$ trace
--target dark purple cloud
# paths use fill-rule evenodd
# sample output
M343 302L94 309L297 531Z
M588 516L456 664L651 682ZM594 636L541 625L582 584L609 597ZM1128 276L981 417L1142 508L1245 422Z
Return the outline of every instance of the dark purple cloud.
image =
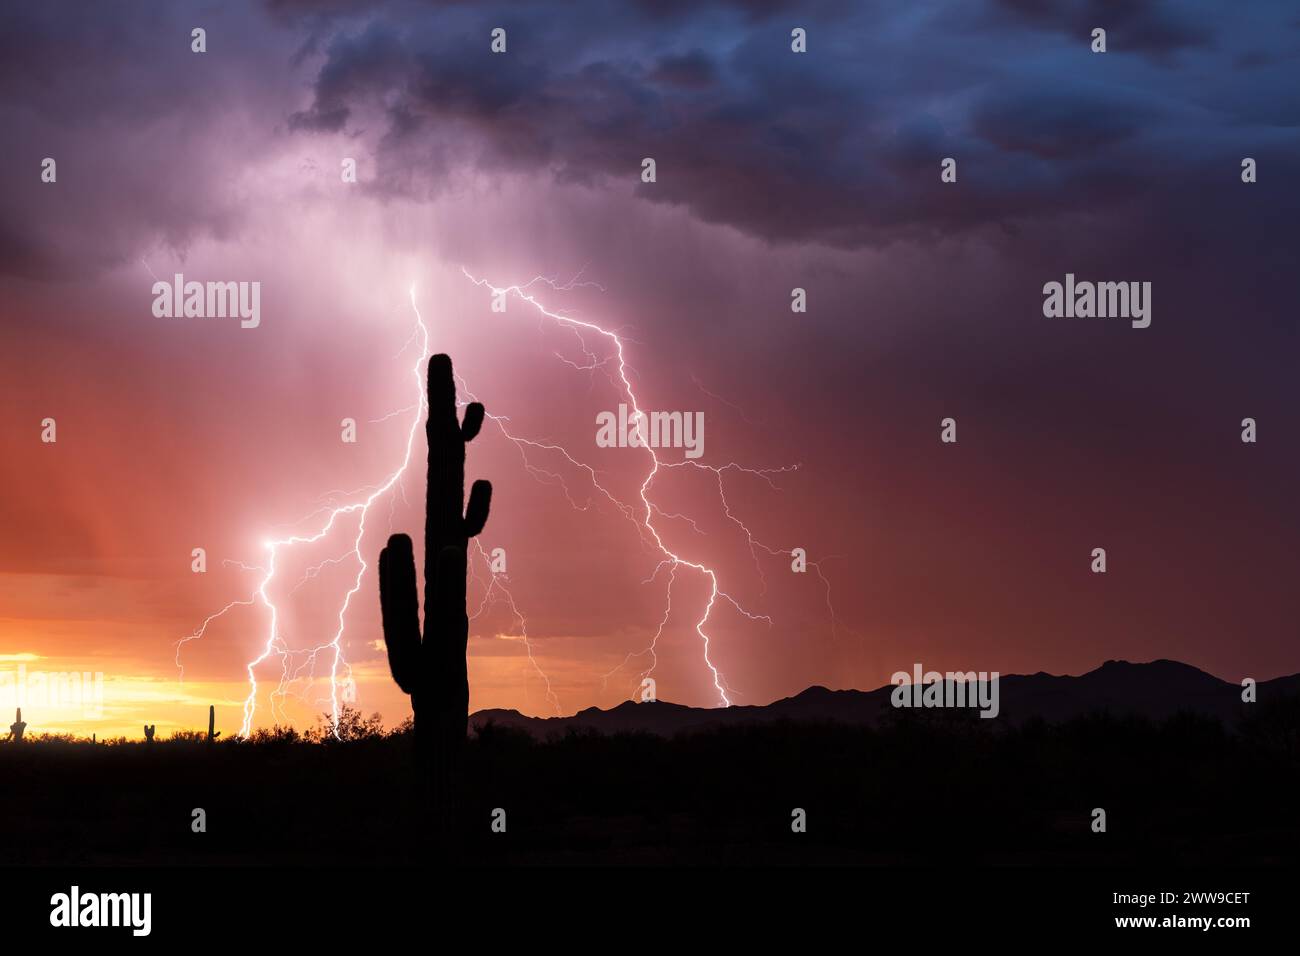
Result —
M1136 2L1129 0L999 0L998 4L1017 21L1042 30L1056 32L1077 41L1081 37L1090 37L1093 28L1106 28L1109 42L1114 42L1118 48L1158 56L1190 48L1211 46L1215 35L1215 14L1203 7L1155 0ZM1228 12L1220 5L1220 16Z
M1045 217L1080 208L1127 204L1138 189L1175 209L1187 192L1233 176L1237 157L1257 151L1264 133L1283 169L1296 165L1297 138L1279 141L1267 126L1290 120L1293 97L1260 85L1254 97L1216 94L1215 69L1230 72L1243 51L1264 59L1258 44L1272 42L1278 55L1295 41L1284 31L1271 41L1236 33L1228 10L1157 5L1005 2L986 6L938 4L932 18L913 18L898 8L823 6L749 9L744 17L728 4L700 7L700 17L643 28L638 11L611 18L589 4L566 5L560 13L526 4L500 16L404 6L402 17L380 13L335 24L309 107L295 121L302 128L388 130L377 143L383 173L376 189L412 188L422 163L443 174L447 139L473 143L462 154L484 169L547 171L563 181L635 183L643 155L657 159L660 181L638 191L645 200L685 205L697 216L772 240L818 241L848 247ZM506 56L489 53L486 30L499 22L509 27L512 45ZM1092 55L1085 23L1110 27L1112 53ZM945 189L938 180L939 161L947 155L959 160L961 187ZM789 30L798 24L809 31L810 53L798 56L789 50ZM1195 47L1195 63L1172 62L1166 54Z
M535 347L532 323L500 324L458 266L507 282L579 269L610 290L545 291L546 301L629 328L639 386L665 408L706 404L717 444L756 464L805 463L789 497L754 513L844 559L836 591L883 652L982 654L1015 646L1021 666L1090 667L1106 656L1176 656L1204 664L1290 666L1295 656L1276 623L1293 618L1300 430L1294 371L1300 108L1297 21L1287 4L873 3L363 3L283 1L262 6L7 4L0 33L0 285L7 303L4 355L22 410L6 420L16 443L75 382L80 416L103 411L103 440L149 421L176 478L133 493L132 507L208 521L236 540L344 479L317 444L344 414L385 412L376 378L409 332L405 291L414 277L438 318L439 343L532 435L588 427L573 411L571 369ZM547 633L609 634L656 618L651 608L586 613L605 554L623 555L624 537L572 557L558 494L499 457L483 462L520 524L536 519L522 576L559 607ZM195 258L267 282L263 330L216 339L216 326L150 323L147 273L132 260L156 250L158 269ZM1064 275L1154 283L1152 329L1042 317L1041 286ZM828 679L809 656L828 651L783 622L768 636L804 681ZM1116 541L1118 594L1088 591L1080 556L1097 540ZM5 499L30 539L49 542L37 469L32 492ZM86 501L106 540L132 545L116 511ZM1256 415L1267 438L1254 448L1236 440L1241 417ZM960 448L939 445L936 424L950 413L961 420ZM1091 26L1107 26L1111 53L1088 52ZM359 159L361 183L339 185L343 156ZM119 478L147 470L124 441ZM39 160L59 158L58 186L39 183ZM793 285L809 288L810 312L789 313ZM208 28L209 53L190 54L189 29ZM809 54L789 52L791 27L808 29ZM658 159L659 182L639 184L641 157ZM1259 183L1239 182L1242 156L1260 161ZM508 54L488 51L493 26L509 29ZM942 157L959 160L957 184L939 182Z
M1257 155L1272 177L1300 169L1300 91L1286 79L1300 40L1287 5L1155 4L1038 0L935 3L925 17L899 5L826 3L570 4L519 3L496 9L461 3L272 0L264 6L215 9L169 5L71 10L60 3L8 6L0 39L0 115L15 146L1 157L0 271L33 276L121 263L151 244L181 248L198 236L232 234L242 210L224 189L232 170L284 145L282 137L345 136L373 154L376 168L362 188L375 198L434 196L458 169L547 175L561 182L620 188L770 241L813 241L847 248L989 230L993 238L1071 212L1130 214L1135 197L1143 199L1142 220L1185 217L1187 197L1233 179L1241 156ZM56 153L62 168L57 200L36 188L39 159ZM188 29L201 22L209 32L209 54L189 53ZM1108 27L1111 53L1088 52L1091 25ZM637 184L642 157L657 159L660 180L651 187ZM495 25L509 30L509 53L492 55L487 36ZM810 52L797 56L788 49L793 26L808 30ZM940 184L939 160L958 159L959 185Z

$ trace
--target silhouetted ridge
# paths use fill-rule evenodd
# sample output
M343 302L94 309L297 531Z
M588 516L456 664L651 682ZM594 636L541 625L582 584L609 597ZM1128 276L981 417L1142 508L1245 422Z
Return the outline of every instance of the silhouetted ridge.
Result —
M1095 713L1163 719L1183 711L1213 717L1234 728L1253 706L1242 702L1242 686L1221 679L1182 662L1164 659L1143 663L1110 659L1091 672L1076 676L1038 673L1002 676L999 681L999 717L978 722L992 728L1034 719L1057 723ZM916 712L895 708L891 699L896 687L891 684L871 691L831 689L817 685L767 705L723 708L698 708L661 701L651 704L626 701L607 711L592 706L568 717L538 718L503 709L475 712L470 721L475 728L488 723L520 729L542 739L571 731L604 733L642 732L665 736L708 727L766 723L777 721L871 725ZM1300 674L1258 683L1259 701L1300 693Z

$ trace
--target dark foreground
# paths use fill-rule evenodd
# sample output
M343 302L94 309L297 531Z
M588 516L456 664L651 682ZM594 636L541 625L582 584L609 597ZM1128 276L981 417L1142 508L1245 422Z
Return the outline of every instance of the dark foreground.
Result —
M907 714L879 729L783 723L702 731L677 737L574 735L541 743L518 731L489 726L468 742L464 863L489 865L561 863L708 864L818 863L923 864L958 857L966 864L1282 866L1300 857L1295 797L1300 779L1300 699L1260 704L1256 716L1231 733L1213 719L1183 715L1161 722L1095 716L1052 726L1037 721L1016 729L964 715ZM423 817L413 790L410 734L376 734L355 723L347 741L306 742L292 733L245 742L86 743L51 740L0 746L0 864L122 865L151 864L397 865L427 862L416 838ZM1092 832L1093 808L1106 810L1106 833ZM193 809L206 810L206 833L191 831ZM791 832L794 809L806 811L807 832ZM505 810L505 833L492 832L493 810Z

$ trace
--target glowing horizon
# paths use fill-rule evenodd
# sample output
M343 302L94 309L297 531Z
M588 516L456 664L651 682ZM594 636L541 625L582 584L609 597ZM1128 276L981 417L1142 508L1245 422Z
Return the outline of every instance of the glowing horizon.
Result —
M1300 664L1283 628L1294 609L1293 478L1300 466L1300 409L1294 401L1291 176L1296 165L1285 31L1266 29L1268 5L1243 18L1186 10L1187 29L1117 29L1103 58L1072 33L1002 3L932 19L810 6L807 54L790 52L785 8L709 7L713 20L670 9L518 11L517 45L496 56L473 8L392 1L368 6L277 3L203 9L210 49L189 50L192 10L181 3L139 15L47 4L14 7L6 54L13 77L38 77L0 102L15 147L0 158L7 188L0 225L0 529L0 667L99 673L120 699L95 720L25 711L31 734L56 726L135 736L139 725L202 727L210 703L227 737L278 721L307 726L346 703L398 725L410 706L387 674L374 563L388 533L423 527L422 360L443 352L492 418L469 454L468 474L494 482L493 517L471 556L470 706L546 715L628 700L651 665L658 698L696 706L766 703L816 685L872 689L919 660L942 670L1082 673L1109 659L1175 658L1232 681L1291 674ZM1149 327L1043 315L1042 288L1066 275L1149 283L1158 306ZM704 451L602 446L596 422L621 410L701 415ZM175 275L203 285L202 308L175 291ZM230 314L256 282L258 320ZM1093 548L1108 548L1108 573L1089 572ZM1242 157L1258 159L1258 181L1241 181ZM1244 417L1259 421L1259 441L1240 441ZM961 439L943 444L939 424L952 417ZM496 548L509 560L504 576L487 570ZM945 156L958 160L956 181L939 178ZM86 52L57 72L71 41Z

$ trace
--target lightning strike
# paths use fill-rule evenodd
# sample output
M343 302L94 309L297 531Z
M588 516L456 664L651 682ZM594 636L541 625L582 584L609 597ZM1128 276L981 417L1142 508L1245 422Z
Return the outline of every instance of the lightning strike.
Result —
M279 609L271 599L268 589L276 575L276 565L281 549L302 544L313 544L327 537L342 516L358 514L356 530L350 550L334 561L355 557L356 573L351 586L344 596L337 615L337 627L330 641L306 651L308 660L313 666L318 654L325 653L330 657L330 709L332 728L337 736L339 707L338 690L339 666L344 665L342 644L346 615L354 596L360 588L368 564L362 554L361 547L371 506L398 483L410 463L420 424L424 417L427 401L420 367L428 352L429 334L415 299L414 285L410 292L411 305L416 317L421 345L412 373L417 397L401 464L364 498L329 509L327 518L317 532L267 542L267 570L257 590L258 597L269 612L269 622L265 644L260 654L248 662L246 667L250 689L243 706L243 722L238 736L248 737L255 711L258 688L256 668L273 655L280 655L283 666L281 683L277 691L282 697L288 680L292 679L288 671L288 653L279 640Z
M661 469L695 467L715 473L725 517L740 528L747 541L765 591L766 586L757 552L761 550L773 556L784 553L761 542L731 510L722 480L723 471L734 470L759 477L774 487L770 476L794 470L799 466L771 469L753 469L734 463L714 467L693 461L664 462L647 442L641 445L649 457L648 469L638 491L640 507L621 501L600 483L594 468L576 459L559 445L529 441L511 433L503 416L490 416L505 437L519 447L525 468L535 477L559 482L572 507L580 508L560 476L535 467L528 459L526 448L556 451L575 467L585 472L595 488L637 527L638 535L664 557L651 576L651 581L666 564L671 567L664 615L648 648L627 656L622 664L604 676L606 681L632 659L650 655L651 667L640 674L641 681L652 672L657 664L656 646L672 611L672 589L679 568L694 570L708 581L709 595L694 628L702 643L703 660L723 707L733 704L723 675L713 660L711 641L707 626L719 597L750 620L771 623L771 617L750 612L720 587L718 572L712 567L670 549L655 524L655 517L683 519L697 532L701 531L692 517L664 512L651 499L650 490ZM641 420L642 409L631 380L624 337L618 332L546 307L528 289L542 283L557 291L565 291L580 285L596 285L575 280L562 286L545 277L537 276L522 285L498 287L462 268L463 275L476 286L487 289L495 296L514 295L547 318L575 332L586 363L582 365L560 357L564 363L579 371L605 371L614 385L621 390L631 410L630 420ZM583 332L599 335L612 344L613 354L602 361L588 347ZM829 583L818 564L811 562L826 587L827 604L831 611L833 632L839 621L830 602Z
M417 326L402 351L418 337L422 346L412 372L415 382L416 402L379 420L386 420L399 414L413 411L402 461L382 482L353 492L331 491L322 497L352 499L340 504L328 504L316 510L305 521L324 515L324 519L315 531L265 541L266 559L260 567L231 562L246 570L256 570L263 574L253 595L249 600L233 601L207 618L199 628L176 643L176 663L182 678L181 650L186 643L203 638L210 624L238 606L263 605L269 613L266 637L260 653L246 664L249 691L243 705L243 720L238 736L246 738L251 730L259 687L256 669L271 657L281 658L280 682L269 698L274 716L278 697L282 702L289 685L306 667L312 674L318 654L329 656L329 703L332 729L337 736L339 712L338 688L340 667L351 677L350 665L344 660L342 644L346 615L368 566L361 549L371 506L399 482L410 463L427 401L420 367L428 352L429 332L420 313L412 285L410 299ZM279 558L286 548L317 543L329 535L344 516L357 515L356 529L348 551L308 569L291 594L328 565L338 565L351 558L356 561L356 574L339 607L335 632L328 642L306 649L291 650L283 641L279 625L281 613L269 590L276 578ZM305 654L305 659L290 672L290 661L293 654Z
M314 531L264 541L266 557L262 565L224 562L262 575L252 597L228 603L175 645L175 661L183 681L182 647L203 637L211 624L235 608L261 604L269 614L262 651L246 664L249 690L244 702L240 738L250 735L259 687L256 669L275 656L281 663L279 683L268 695L272 714L282 713L288 689L305 674L314 678L318 656L329 658L329 709L332 732L338 733L340 668L351 680L351 668L342 655L346 615L369 567L361 548L372 506L395 487L405 500L401 479L410 465L419 428L428 408L421 366L429 352L429 334L411 287L410 300L417 324L398 356L418 339L421 347L412 374L415 381L416 402L369 421L377 424L408 413L412 416L401 463L381 481L352 491L331 490L317 499L326 501L298 525L320 518ZM715 661L708 626L719 598L751 621L772 624L770 616L750 612L721 587L718 571L667 546L654 519L684 520L697 534L705 533L690 515L662 510L652 499L651 490L660 471L689 467L714 473L724 517L741 529L766 593L759 552L775 557L789 553L762 543L732 510L723 481L725 472L749 474L777 488L771 477L798 469L797 465L778 468L751 468L732 462L717 466L692 461L664 462L653 447L642 445L649 457L648 468L638 490L639 505L623 501L602 484L595 469L552 441L538 441L515 434L506 415L487 415L503 436L518 449L524 470L539 483L559 485L574 510L588 510L572 494L562 474L535 465L528 452L553 452L587 476L593 488L633 525L643 545L663 556L645 583L652 583L666 566L669 571L664 611L651 642L605 675L601 686L636 658L650 657L650 664L637 678L641 683L658 665L657 645L673 611L672 594L679 570L689 569L707 581L710 590L693 628L701 641L703 661L722 707L733 704L727 681ZM356 574L341 600L332 639L313 647L290 649L280 633L281 610L270 595L282 552L295 546L316 544L331 534L343 518L356 515L356 526L348 549L309 568L289 592L290 596L328 567L355 560ZM545 307L528 289L539 283L559 292L581 287L604 288L576 277L564 285L539 275L523 285L498 287L461 269L467 279L495 294L514 294L538 312L540 319L549 319L574 332L584 365L555 354L558 359L578 371L602 372L624 396L637 420L643 413L631 379L626 350L629 340L617 331ZM488 570L482 599L470 620L478 619L489 606L500 600L509 608L533 671L543 680L547 700L560 715L560 702L534 653L527 622L503 575L495 574L483 546L475 539L474 548ZM596 334L611 344L613 353L601 359L588 346L584 333ZM834 634L839 622L830 597L830 583L818 563L810 560L824 586ZM457 375L466 402L478 400L465 381Z

